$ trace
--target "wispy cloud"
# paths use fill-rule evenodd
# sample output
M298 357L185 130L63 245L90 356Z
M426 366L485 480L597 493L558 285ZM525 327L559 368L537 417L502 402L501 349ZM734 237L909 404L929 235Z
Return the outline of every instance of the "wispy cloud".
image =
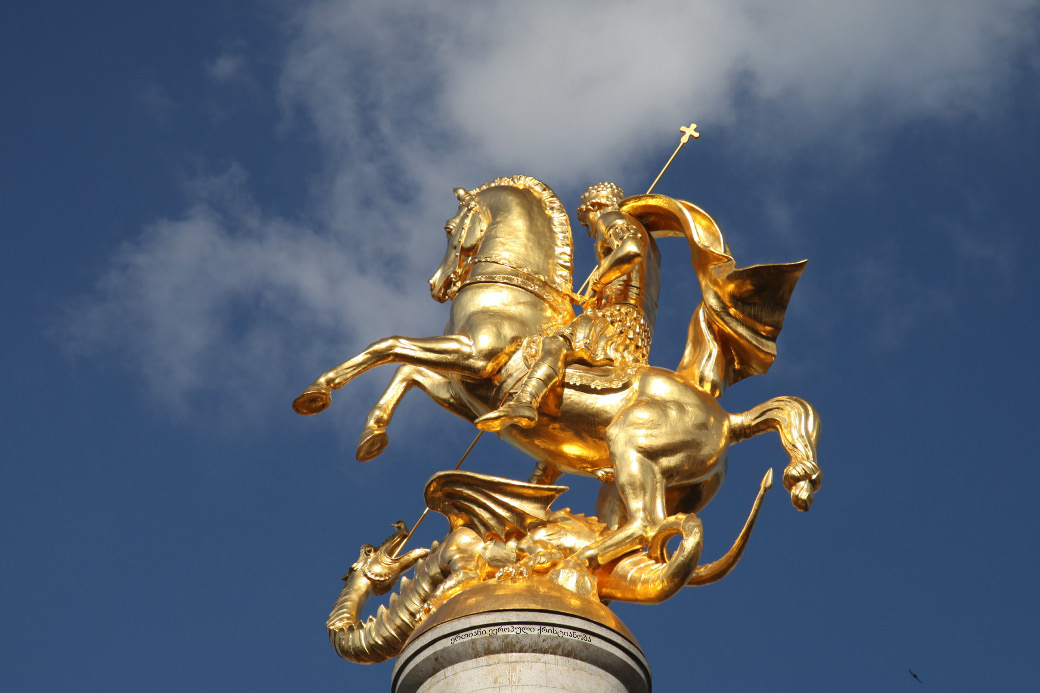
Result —
M171 124L179 109L179 105L164 87L156 81L150 79L140 86L136 98L137 103L156 126L163 128Z
M242 43L237 43L227 47L214 59L206 65L206 73L211 80L218 83L226 83L233 82L243 77L247 70L247 60Z
M286 391L288 373L295 373L291 363L326 362L360 343L411 324L434 333L437 322L416 295L401 291L391 275L366 270L349 242L330 234L320 234L300 224L263 213L248 192L246 175L234 166L222 174L200 178L192 184L190 206L180 218L154 221L136 240L126 243L117 253L93 296L78 302L68 314L65 333L75 348L114 347L143 378L153 397L182 412L193 409L212 414L229 410L248 415L269 406L258 401L256 394Z
M640 163L654 133L670 133L693 115L720 128L762 124L763 140L744 138L747 155L779 160L811 150L822 155L874 144L912 120L962 118L998 103L1009 71L1009 57L1031 34L1035 1L876 0L852 3L713 0L648 3L363 3L323 0L294 9L278 92L287 128L316 137L324 158L313 165L322 182L312 191L313 207L300 214L274 213L253 202L242 170L200 180L182 216L156 221L120 251L68 332L73 344L115 347L125 352L157 391L176 403L246 374L283 372L288 359L303 359L327 368L327 346L318 357L314 342L336 345L344 358L374 337L394 332L435 333L439 326L421 282L442 250L439 226L451 212L450 187L472 186L497 175L521 172L564 183L570 195L593 179L617 179ZM237 48L223 53L205 67L214 82L234 80L247 68L248 56ZM788 133L781 142L764 140L778 131ZM773 210L788 225L787 207ZM275 388L278 377L268 374L265 387Z
M1026 14L1036 3L1018 0L991 3L881 0L854 3L679 0L654 3L602 2L594 6L551 2L462 4L455 7L367 6L337 2L316 3L302 14L284 85L289 100L304 105L325 137L340 144L363 131L415 156L442 153L431 141L462 145L476 162L542 171L555 178L602 175L602 171L639 158L649 132L669 133L691 114L719 126L758 118L787 133L782 144L772 143L768 151L789 154L792 148L836 138L842 141L887 130L912 118L953 118L984 109L1004 83L1007 57L1032 30Z

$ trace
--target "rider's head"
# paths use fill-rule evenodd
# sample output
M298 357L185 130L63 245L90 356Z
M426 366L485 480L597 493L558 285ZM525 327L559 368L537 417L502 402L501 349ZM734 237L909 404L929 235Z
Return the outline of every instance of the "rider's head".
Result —
M580 223L588 228L590 235L594 232L588 222L588 214L594 211L601 211L612 208L616 208L625 197L623 190L618 186L609 182L602 182L589 187L582 196L577 212L577 217Z

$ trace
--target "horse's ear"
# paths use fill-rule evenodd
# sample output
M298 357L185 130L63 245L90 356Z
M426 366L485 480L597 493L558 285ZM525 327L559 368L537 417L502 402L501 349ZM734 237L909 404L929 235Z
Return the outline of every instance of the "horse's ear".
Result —
M459 187L457 187L452 190L461 203L463 201L467 193L466 189Z

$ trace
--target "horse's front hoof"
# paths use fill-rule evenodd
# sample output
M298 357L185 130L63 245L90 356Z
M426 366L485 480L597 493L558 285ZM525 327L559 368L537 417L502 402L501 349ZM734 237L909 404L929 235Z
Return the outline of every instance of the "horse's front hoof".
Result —
M311 415L316 414L326 409L331 404L331 391L328 387L312 386L307 389L294 400L292 407L295 412L302 415Z
M356 452L356 459L360 462L366 462L372 460L384 451L388 444L388 437L384 428L370 427L366 427L360 437Z

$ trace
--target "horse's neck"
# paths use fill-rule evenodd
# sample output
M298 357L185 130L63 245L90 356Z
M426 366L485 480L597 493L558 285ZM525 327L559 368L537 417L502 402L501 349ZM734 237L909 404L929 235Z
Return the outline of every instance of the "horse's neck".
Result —
M474 260L496 262L534 275L562 290L570 289L569 260L569 248L562 248L550 220L536 196L528 190L511 188L497 188L484 193L492 193L487 201L491 220ZM566 262L564 273L560 271L560 262ZM561 281L561 274L566 277L566 281Z

